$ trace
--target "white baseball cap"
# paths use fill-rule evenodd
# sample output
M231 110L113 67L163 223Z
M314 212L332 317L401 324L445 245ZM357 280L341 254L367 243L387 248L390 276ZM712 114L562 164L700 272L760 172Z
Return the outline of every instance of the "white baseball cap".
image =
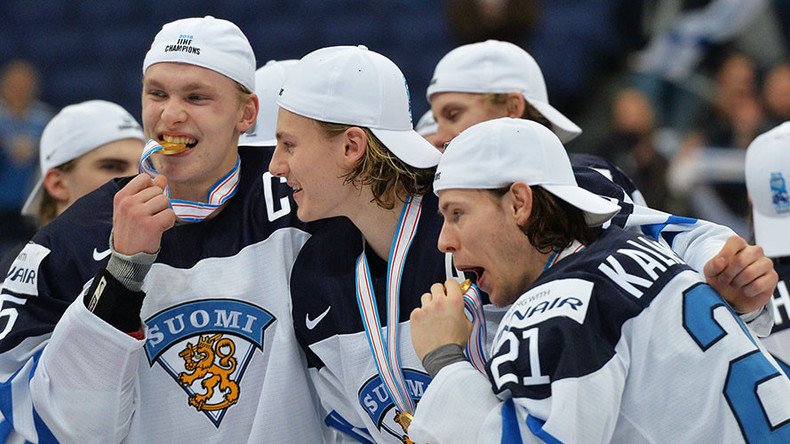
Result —
M151 65L162 62L176 62L190 64L210 69L224 75L246 87L250 91L255 91L254 77L256 66L255 56L247 38L237 26L229 21L208 16L200 18L188 18L166 23L155 37L150 49L146 54L143 65L143 74Z
M573 122L549 104L545 82L540 68L532 56L523 49L512 43L494 40L464 45L454 49L444 56L437 65L427 91L427 96L429 103L433 94L444 92L487 93L519 93L552 124L553 130L564 144L581 134L582 130Z
M790 195L788 191L787 181L790 177L790 122L786 122L755 138L747 149L745 159L745 178L747 190L751 201L756 243L762 246L767 257L779 257L790 256Z
M430 168L438 163L440 152L413 130L408 88L405 78L399 68L387 58L362 46L337 46L317 50L303 57L291 70L280 93L278 104L285 109L299 115L320 121L366 127L393 153L404 162L416 168Z
M436 133L438 129L438 125L434 118L431 110L429 110L420 118L415 126L415 131L419 134L424 137L429 136Z
M277 115L279 108L277 104L278 94L291 67L296 64L299 60L285 60L279 61L271 60L256 71L255 76L256 93L259 98L259 110L255 126L240 136L239 145L254 146L272 146L276 144L276 137L275 139Z
M44 129L40 141L40 177L20 212L24 215L37 216L44 192L43 187L44 177L48 169L62 165L106 144L116 141L130 138L145 141L145 136L139 123L121 106L111 102L100 100L92 100L66 106L50 120Z
M474 125L462 132L450 142L439 162L434 182L434 193L448 189L498 189L519 181L531 185L538 185L554 195L583 211L587 224L591 226L601 225L619 212L620 206L578 186L566 150L556 135L539 123L523 119L499 118Z

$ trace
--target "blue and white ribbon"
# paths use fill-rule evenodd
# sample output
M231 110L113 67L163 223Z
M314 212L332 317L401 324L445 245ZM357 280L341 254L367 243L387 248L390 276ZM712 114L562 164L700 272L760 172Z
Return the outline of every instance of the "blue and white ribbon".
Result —
M422 196L408 196L403 207L397 229L392 243L388 263L386 304L387 302L387 332L385 340L380 322L368 264L364 250L357 259L356 270L356 294L361 317L379 374L386 390L400 412L414 413L414 402L408 391L401 369L399 353L399 305L400 287L405 260L412 242L416 234L421 210Z

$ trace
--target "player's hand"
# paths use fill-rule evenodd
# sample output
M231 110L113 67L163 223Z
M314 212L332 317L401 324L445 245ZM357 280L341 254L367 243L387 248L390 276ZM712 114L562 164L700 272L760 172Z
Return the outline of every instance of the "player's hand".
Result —
M421 362L426 354L443 345L454 343L465 347L473 326L464 313L464 302L459 283L455 280L449 278L444 284L438 283L431 285L431 293L424 293L421 300L422 306L413 310L410 316L412 342L416 353Z
M170 207L170 200L163 194L167 184L166 178L161 175L152 180L147 174L140 174L132 180L115 195L113 205L113 249L121 254L130 255L143 252L152 254L158 252L163 232L175 225L176 215Z
M778 276L774 269L772 260L764 255L762 247L754 245L748 245L744 239L738 236L732 236L727 241L720 252L704 266L703 272L708 283L724 297L733 309L740 313L747 313L760 309L769 302L778 282Z

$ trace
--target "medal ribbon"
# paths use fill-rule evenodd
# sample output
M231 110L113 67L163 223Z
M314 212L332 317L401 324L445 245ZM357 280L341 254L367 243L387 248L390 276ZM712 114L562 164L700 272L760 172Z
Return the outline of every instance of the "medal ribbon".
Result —
M236 194L239 177L240 159L237 155L235 166L225 175L221 178L209 189L205 203L171 198L169 186L165 190L164 194L170 199L170 206L180 220L190 222L198 222L202 221ZM155 140L149 139L144 148L139 165L139 172L146 173L153 179L159 175L149 157L164 148Z
M422 196L408 196L403 207L397 229L391 246L387 269L387 292L386 296L387 314L387 334L385 340L380 322L368 264L364 249L356 261L356 296L362 320L371 350L380 376L385 388L400 412L414 413L414 403L408 391L401 369L399 353L398 331L399 327L399 297L401 280L406 256L416 233L421 210Z
M488 359L488 353L485 346L487 332L482 302L480 296L479 289L473 283L463 295L465 312L467 316L472 321L472 330L465 349L465 354L472 365L480 372L486 376L486 363Z

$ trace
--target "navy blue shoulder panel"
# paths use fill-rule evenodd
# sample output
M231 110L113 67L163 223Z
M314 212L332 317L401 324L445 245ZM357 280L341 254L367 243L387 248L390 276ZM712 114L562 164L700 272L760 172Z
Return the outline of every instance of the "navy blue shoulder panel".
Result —
M648 238L634 235L615 227L603 232L600 238L587 248L560 261L540 276L531 289L550 290L541 297L535 297L534 302L520 299L507 331L519 338L535 338L524 331L536 329L541 374L551 376L551 381L588 375L600 369L614 356L616 344L621 340L625 323L641 314L659 295L669 281L689 267ZM520 359L498 366L499 374L512 373L523 376L532 376L529 339L518 341ZM548 380L543 384L532 385L510 384L501 387L512 391L513 395L542 399L552 395ZM644 279L646 285L627 290L619 283L625 274ZM560 313L552 315L552 311L560 312L563 308L584 314L582 322ZM578 280L559 292L551 283L571 279ZM492 356L492 363L501 361L494 358L509 353L509 346L506 342ZM519 323L519 320L537 319L540 315L544 317L542 321L532 324ZM651 277L645 266L655 272L655 277Z
M309 345L335 335L360 332L364 331L356 301L355 278L355 264L362 250L362 236L358 229L346 218L338 218L330 221L318 229L301 250L293 269L291 280L294 320L297 333ZM421 294L429 291L432 284L446 280L445 255L438 250L437 242L442 223L442 219L437 210L437 197L428 193L424 198L418 229L406 259L400 293L400 321L407 321L413 308L419 307ZM368 250L367 254L381 322L386 326L386 261ZM330 308L325 319L312 329L307 328L307 319L314 319Z

